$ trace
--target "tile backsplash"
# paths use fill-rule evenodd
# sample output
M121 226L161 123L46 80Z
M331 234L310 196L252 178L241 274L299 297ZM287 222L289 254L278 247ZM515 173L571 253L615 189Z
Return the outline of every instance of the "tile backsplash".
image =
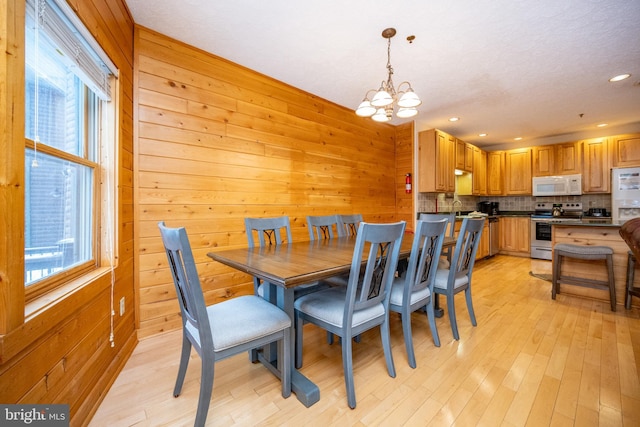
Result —
M449 212L453 210L462 212L473 211L477 209L477 203L483 201L498 202L500 211L534 211L536 203L545 202L558 203L581 202L585 211L591 208L605 208L609 211L611 208L611 196L608 194L596 194L577 196L563 196L545 197L523 196L502 196L498 197L476 196L456 196L460 203L454 201L454 194L418 193L416 202L417 212Z

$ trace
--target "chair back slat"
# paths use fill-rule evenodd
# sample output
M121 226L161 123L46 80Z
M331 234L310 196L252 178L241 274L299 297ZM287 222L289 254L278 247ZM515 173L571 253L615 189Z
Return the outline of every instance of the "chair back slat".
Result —
M414 240L408 266L406 280L409 282L405 285L404 294L405 302L409 298L412 293L428 287L432 290L438 265L438 261L441 253L448 221L447 217L436 221L430 221L418 220L414 237Z
M358 232L360 223L363 222L363 218L361 214L344 214L342 215L338 215L340 222L343 235L348 236L356 236Z
M289 216L280 216L282 217L264 218L245 218L245 229L247 236L249 248L256 247L255 242L254 233L255 231L258 241L259 247L263 247L269 245L280 245L285 241L282 236L282 230L286 235L286 241L291 243L292 237Z
M362 310L385 301L393 280L398 261L400 248L405 228L407 223L403 221L398 223L382 224L373 224L361 222L358 229L347 289L347 302L345 306L345 318L351 318L355 311ZM361 269L364 254L367 256L363 274L361 276Z
M456 244L452 265L449 273L457 276L468 275L470 279L472 269L475 262L476 253L478 249L481 236L484 224L484 218L464 218Z
M183 329L190 331L197 331L198 336L194 343L199 353L202 348L213 348L210 325L203 294L192 251L185 228L167 228L163 221L158 224L174 283L182 316L183 327L187 325L191 326Z
M310 240L315 240L330 239L335 237L345 235L340 223L338 215L324 215L322 216L307 216L307 225L308 227Z
M455 237L455 225L456 215L454 211L449 213L440 213L436 214L422 213L419 214L419 220L432 221L438 221L443 219L447 219L448 223L448 227L446 235L450 237Z

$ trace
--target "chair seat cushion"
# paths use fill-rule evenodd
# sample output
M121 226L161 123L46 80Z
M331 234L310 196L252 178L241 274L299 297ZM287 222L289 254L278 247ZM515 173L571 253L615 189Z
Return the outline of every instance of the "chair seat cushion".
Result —
M436 273L434 287L440 289L447 289L449 272L449 269L438 269ZM454 289L456 289L467 284L468 284L468 279L467 275L460 275L455 278L454 285Z
M554 250L573 254L577 256L584 255L613 255L613 249L607 246L587 246L559 243L554 246Z
M393 283L390 294L390 304L398 306L401 306L403 302L403 295L405 283L405 277L401 277L399 278L395 278ZM426 287L416 292L412 292L410 296L410 305L422 300L426 300L431 294L431 293L428 287Z
M345 307L346 295L347 287L337 287L308 294L296 299L294 305L295 309L301 312L337 327L342 327ZM352 326L357 326L367 321L384 315L385 312L382 304L377 304L366 309L355 311L353 315L353 322Z
M274 305L257 296L251 295L246 295L212 305L207 307L214 347L214 351L218 352L234 346L248 342L260 337L269 335L291 326L291 320L286 313ZM199 336L194 326L187 322L186 327L190 334L199 342Z

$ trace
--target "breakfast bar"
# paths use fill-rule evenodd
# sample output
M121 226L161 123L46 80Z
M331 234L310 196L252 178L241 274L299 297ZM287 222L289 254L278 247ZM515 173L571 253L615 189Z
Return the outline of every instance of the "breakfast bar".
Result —
M617 308L623 308L626 288L627 266L629 247L620 235L620 225L614 224L601 224L559 223L552 226L552 243L554 247L559 243L588 246L609 246L613 251L613 259L615 283L616 301ZM607 280L606 269L599 264L582 260L568 259L562 263L563 271L581 276L588 276L598 280ZM562 293L586 297L609 303L609 295L607 291L585 287L568 285L562 287ZM637 306L637 299L632 302Z

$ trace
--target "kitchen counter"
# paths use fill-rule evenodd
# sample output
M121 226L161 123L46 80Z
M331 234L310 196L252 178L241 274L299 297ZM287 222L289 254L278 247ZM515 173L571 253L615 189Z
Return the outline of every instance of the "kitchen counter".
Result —
M592 227L613 228L618 228L622 226L619 224L595 223L581 222L579 223L552 223L551 225L554 227L560 226L567 227Z
M510 217L521 217L525 216L527 217L531 216L533 212L529 211L500 211L498 216L503 217L507 216Z

